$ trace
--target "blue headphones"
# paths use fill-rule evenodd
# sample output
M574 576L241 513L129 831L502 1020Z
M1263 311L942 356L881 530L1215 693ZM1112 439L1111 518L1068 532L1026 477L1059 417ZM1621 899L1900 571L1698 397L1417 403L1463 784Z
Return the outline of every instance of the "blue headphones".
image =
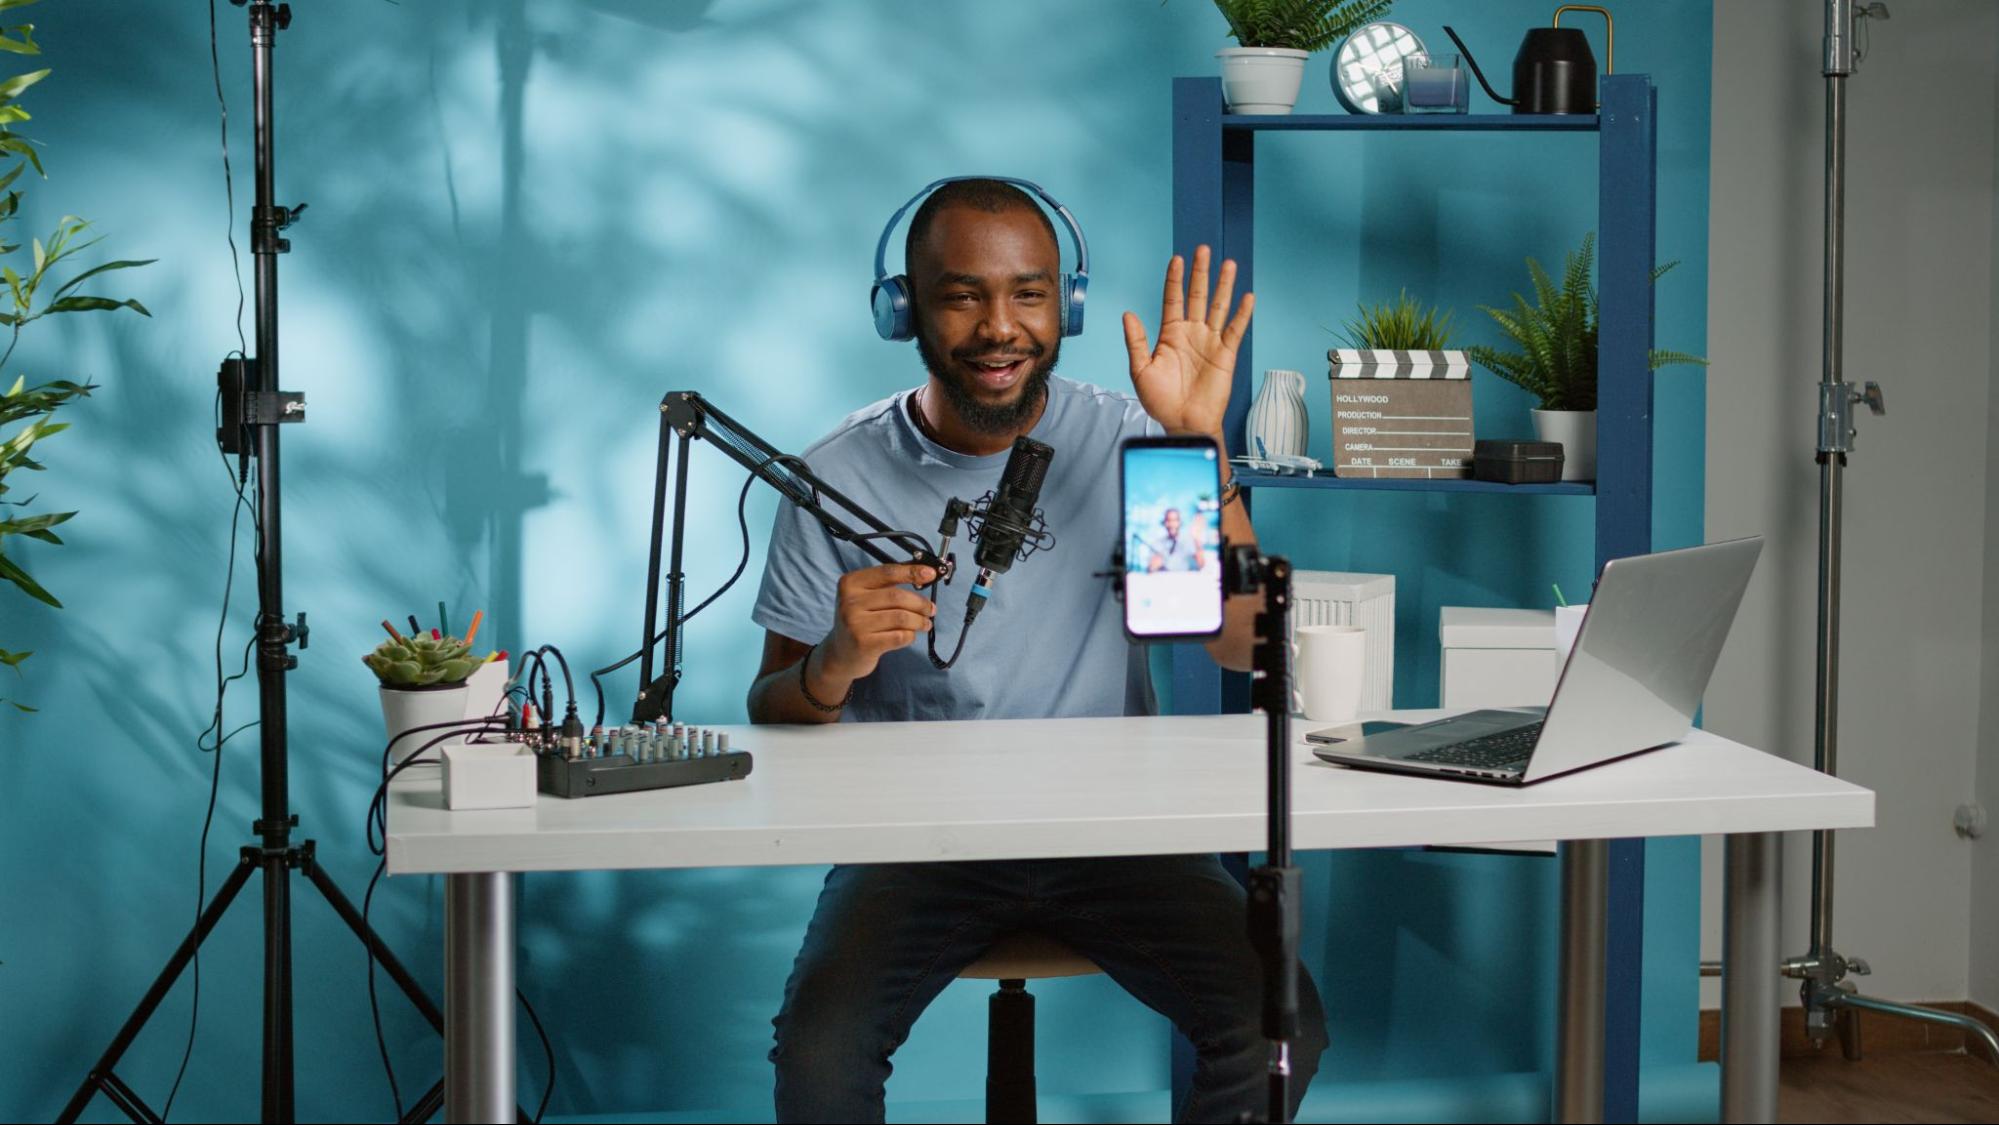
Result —
M887 276L885 258L890 237L902 216L934 190L948 183L976 179L990 179L1030 190L1064 222L1072 237L1078 258L1075 273L1061 275L1059 312L1062 335L1069 337L1080 335L1084 322L1084 307L1088 283L1088 252L1083 233L1070 211L1033 182L1005 176L961 176L941 179L926 186L894 213L881 235L875 257L875 278L870 298L876 330L881 337L895 342L914 338L910 285L906 275Z

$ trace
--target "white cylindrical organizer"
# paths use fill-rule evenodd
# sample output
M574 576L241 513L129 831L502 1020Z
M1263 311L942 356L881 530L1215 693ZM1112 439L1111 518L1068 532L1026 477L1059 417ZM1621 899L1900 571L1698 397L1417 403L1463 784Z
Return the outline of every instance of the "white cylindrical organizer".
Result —
M465 719L468 691L465 683L413 689L400 689L380 686L379 693L385 728L385 739L393 743L390 766L398 765L433 739L446 733L447 728L420 730L415 729L441 723L460 723ZM462 737L439 744L428 756L437 760L442 746L462 741Z
M1221 80L1227 111L1233 114L1289 114L1295 105L1308 52L1294 49L1263 47L1231 47L1218 50L1215 55L1221 62Z
M1236 452L1253 457L1287 456L1302 457L1308 454L1309 421L1305 399L1305 377L1302 372L1282 369L1265 370L1263 382L1249 410L1246 421L1249 448Z

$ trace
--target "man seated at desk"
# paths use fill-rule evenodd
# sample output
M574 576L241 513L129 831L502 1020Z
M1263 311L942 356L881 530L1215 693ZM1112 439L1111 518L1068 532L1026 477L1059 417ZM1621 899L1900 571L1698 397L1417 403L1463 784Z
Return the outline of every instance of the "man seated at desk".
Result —
M998 719L1151 714L1153 707L1144 650L1126 641L1111 583L1100 577L1119 539L1118 454L1122 438L1158 432L1220 436L1237 353L1254 305L1248 294L1230 318L1235 263L1224 261L1210 297L1208 247L1196 250L1189 280L1177 255L1168 267L1158 346L1131 312L1123 320L1136 398L1053 376L1070 311L1055 227L1027 193L1001 180L946 181L917 208L904 243L912 328L928 381L853 413L804 455L816 473L892 526L923 531L935 526L950 497L976 498L996 487L1014 438L1025 433L1055 450L1039 501L1055 544L1002 575L954 667L940 672L924 650L935 626L941 654L956 646L971 576L942 588L937 609L922 590L937 576L920 565L875 566L794 506L779 509L754 620L767 630L761 669L747 700L754 723ZM1004 933L1032 929L1065 943L1182 1030L1199 1053L1182 1120L1227 1120L1266 1109L1268 1045L1260 1030L1260 968L1246 935L1245 893L1213 855L997 862L939 862L836 867L828 876L775 1020L776 1109L779 1120L880 1121L890 1057L928 1002ZM1294 1098L1302 1097L1327 1039L1317 991L1305 977L1292 1059ZM1210 656L1231 670L1250 666L1256 598L1231 598ZM1241 504L1224 504L1223 530L1232 543L1255 542Z

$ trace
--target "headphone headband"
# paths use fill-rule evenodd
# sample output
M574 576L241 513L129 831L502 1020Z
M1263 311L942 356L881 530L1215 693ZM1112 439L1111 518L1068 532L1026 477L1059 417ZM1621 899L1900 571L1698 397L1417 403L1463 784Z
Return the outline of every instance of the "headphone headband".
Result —
M876 279L888 278L885 254L895 228L905 214L938 188L950 183L974 180L989 180L1008 184L1029 190L1060 218L1071 234L1077 261L1076 273L1087 276L1089 271L1087 245L1080 227L1069 210L1034 182L1007 176L954 176L937 180L924 187L893 214L884 229L878 243L874 264Z

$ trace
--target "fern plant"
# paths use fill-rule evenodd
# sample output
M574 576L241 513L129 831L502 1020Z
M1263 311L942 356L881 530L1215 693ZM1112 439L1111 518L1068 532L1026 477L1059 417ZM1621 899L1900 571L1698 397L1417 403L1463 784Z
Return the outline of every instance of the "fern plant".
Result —
M1557 287L1536 259L1526 259L1536 303L1515 292L1511 310L1480 306L1512 342L1514 351L1477 344L1465 350L1472 360L1535 395L1544 411L1594 411L1597 406L1599 311L1598 293L1592 281L1594 233L1586 234L1579 250L1566 254L1561 285ZM1705 358L1678 351L1653 350L1648 353L1649 369L1679 364L1707 366ZM1650 279L1655 282L1678 263L1670 262L1655 268Z
M32 455L35 444L67 429L67 423L52 420L57 411L90 393L95 384L58 379L29 387L25 376L17 376L0 399L0 585L10 585L23 595L60 609L62 603L9 554L9 540L34 540L58 546L64 542L53 529L71 519L76 512L25 514L35 497L9 500L9 477L16 471L42 471L45 466ZM83 283L106 272L145 265L148 261L108 261L58 281L56 275L74 267L73 258L98 240L83 237L90 224L74 216L63 216L48 239L31 239L31 262L14 258L23 248L0 231L0 273L0 324L11 331L0 359L2 373L26 325L50 315L123 309L151 315L138 301L78 292ZM16 99L51 72L43 68L0 80L0 151L19 159L0 179L0 227L19 218L21 192L12 186L29 167L46 176L34 143L12 129L30 116ZM38 56L32 24L0 27L0 52ZM15 670L33 653L0 648L0 665ZM0 0L0 11L24 6L34 0ZM35 708L0 696L0 703L25 712Z
M1357 303L1357 319L1344 322L1343 340L1351 347L1359 349L1420 350L1442 350L1450 347L1450 326L1454 313L1423 305L1404 290L1394 299L1373 304Z
M1392 0L1214 0L1217 8L1228 22L1230 33L1242 47L1288 48L1315 53L1346 37L1354 28L1385 15L1392 5Z

